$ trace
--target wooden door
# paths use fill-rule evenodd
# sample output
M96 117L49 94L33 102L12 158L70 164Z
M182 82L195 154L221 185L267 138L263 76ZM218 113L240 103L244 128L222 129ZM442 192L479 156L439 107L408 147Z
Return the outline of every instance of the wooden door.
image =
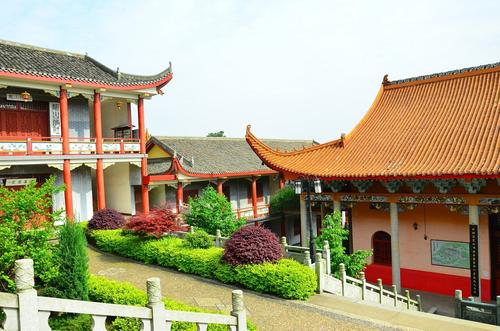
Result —
M49 136L49 121L48 108L41 106L37 109L27 109L26 105L17 104L15 109L0 109L0 136L21 137L45 137Z

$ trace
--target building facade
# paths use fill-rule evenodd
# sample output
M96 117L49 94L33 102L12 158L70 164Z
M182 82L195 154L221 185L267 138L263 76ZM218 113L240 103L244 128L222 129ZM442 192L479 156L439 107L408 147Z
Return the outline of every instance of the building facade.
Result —
M452 295L455 289L461 289L465 294L488 300L500 294L500 64L488 65L390 82L385 76L377 97L365 116L351 132L334 141L291 153L277 151L256 138L248 128L246 137L249 144L266 165L279 172L288 180L322 180L323 194L312 195L313 211L312 225L315 230L324 214L335 209L346 211L347 225L352 231L347 250L369 249L374 251L366 271L367 280L373 281L381 277L385 284L394 284L401 287ZM306 219L305 195L302 195L302 244L309 242Z
M285 184L278 172L267 167L262 162L249 147L244 138L206 137L172 137L152 136L147 145L149 174L150 198L152 207L166 204L171 208L181 211L185 208L189 198L197 196L202 189L210 185L226 196L231 203L233 210L238 217L244 217L251 221L263 221L269 213L270 196ZM300 149L304 147L313 145L314 141L288 140L265 140L272 146L284 150Z
M138 76L120 72L106 67L89 56L53 50L0 40L0 184L16 189L32 181L39 183L54 175L57 183L65 185L65 191L53 197L54 209L64 209L67 217L79 220L88 220L96 209L110 207L127 214L135 214L135 191L139 190L142 204L141 209L148 211L148 189L144 180L147 171L146 136L144 117L144 101L162 93L161 89L172 79L171 67L154 76ZM139 136L133 139L132 106L136 104Z

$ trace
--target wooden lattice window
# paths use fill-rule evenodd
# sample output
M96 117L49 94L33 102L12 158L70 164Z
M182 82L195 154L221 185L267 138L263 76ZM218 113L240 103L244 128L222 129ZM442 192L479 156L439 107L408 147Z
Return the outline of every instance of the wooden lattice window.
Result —
M373 236L372 242L373 246L373 262L376 264L391 265L391 236L387 232L381 231L377 231Z

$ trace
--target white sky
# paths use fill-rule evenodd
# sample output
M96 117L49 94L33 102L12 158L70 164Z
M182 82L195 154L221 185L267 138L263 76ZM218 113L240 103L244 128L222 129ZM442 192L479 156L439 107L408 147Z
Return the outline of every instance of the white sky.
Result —
M392 80L500 61L500 1L368 1L262 0L76 1L69 1L11 1L2 3L2 18L0 22L0 38L51 48L88 54L111 68L119 66L121 71L139 74L155 74L173 63L174 79L163 89L166 93L146 103L146 121L150 133L161 135L205 136L208 132L224 130L228 136L243 137L246 124L251 124L258 137L314 139L322 142L338 138L341 132L349 132L360 119L373 101L385 72Z

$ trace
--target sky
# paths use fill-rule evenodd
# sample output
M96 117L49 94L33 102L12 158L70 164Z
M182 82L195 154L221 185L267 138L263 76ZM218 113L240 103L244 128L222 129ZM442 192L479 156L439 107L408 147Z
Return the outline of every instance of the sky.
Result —
M435 1L274 0L215 0L105 1L12 1L2 3L2 19L0 23L0 39L86 54L114 69L118 66L122 72L141 74L155 74L166 68L172 61L174 78L164 89L165 95L154 97L145 104L147 128L151 134L177 136L204 136L210 132L223 130L230 137L243 137L247 123L258 137L295 139L312 139L323 142L339 138L341 133L348 133L362 117L373 102L385 73L392 80L496 62L500 62L500 1Z

